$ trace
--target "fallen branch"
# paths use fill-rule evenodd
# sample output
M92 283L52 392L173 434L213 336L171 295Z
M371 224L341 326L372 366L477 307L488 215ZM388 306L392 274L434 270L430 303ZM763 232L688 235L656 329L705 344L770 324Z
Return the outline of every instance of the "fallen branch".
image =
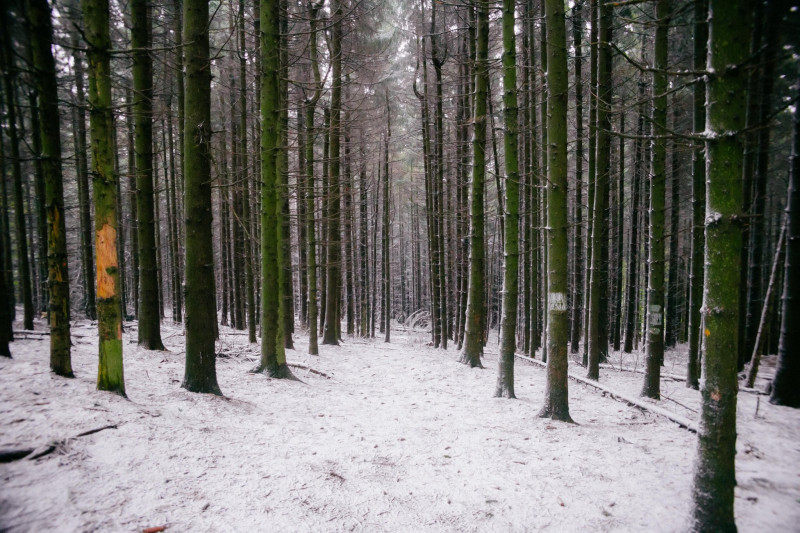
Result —
M70 438L54 441L40 448L15 449L7 450L0 450L0 463L10 463L28 457L29 460L34 460L45 456L51 453L67 442ZM105 426L89 430L81 433L72 438L78 438L94 434L107 429L115 429L119 426L115 424Z
M311 373L321 376L327 379L333 379L331 376L321 371L312 368L304 364L300 363L287 363L287 366L300 369L306 370Z
M624 367L623 365L617 366L605 363L601 363L599 368L614 369L612 370L631 372L636 373L645 374L645 371L637 368ZM685 376L680 376L675 374L665 373L661 372L660 377L663 379L671 379L677 381L684 381L686 380Z
M600 383L568 372L568 377L576 381L602 391L609 395L613 399L624 402L630 405L663 417L668 419L676 423L681 427L694 433L698 432L695 422L654 405L649 404L638 399L615 391ZM545 368L546 364L523 355L515 354L516 357Z
M0 463L8 463L16 461L22 459L32 453L34 449L11 449L7 450L0 450Z

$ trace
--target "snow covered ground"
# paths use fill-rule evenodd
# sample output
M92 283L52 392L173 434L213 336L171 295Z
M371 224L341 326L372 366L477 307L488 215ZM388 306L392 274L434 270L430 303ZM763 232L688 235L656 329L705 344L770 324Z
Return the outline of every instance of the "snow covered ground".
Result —
M0 359L0 449L42 447L59 440L54 453L0 465L0 531L136 531L165 524L168 531L411 531L676 531L686 527L696 436L673 422L614 399L598 390L570 380L571 425L538 418L545 381L544 369L521 360L516 366L516 401L492 398L496 376L497 351L494 334L481 371L458 364L456 351L432 350L423 331L393 331L391 344L349 338L341 347L321 346L321 357L306 356L307 338L296 335L296 350L288 352L289 363L301 363L328 376L294 368L302 382L273 380L247 373L258 357L259 346L247 344L247 337L222 327L217 373L225 398L189 393L182 389L184 335L179 327L164 326L163 335L168 352L146 351L135 346L135 322L125 332L125 376L128 399L96 391L96 326L79 321L74 328L73 365L77 379L57 378L48 371L48 338L22 335L12 346L13 360ZM736 516L740 531L797 531L800 523L800 411L770 405L763 396L739 393ZM695 420L700 394L666 377L660 407ZM642 382L641 374L603 368L600 381L614 390L637 398ZM683 375L682 352L668 353L666 372ZM634 355L614 356L613 365L635 366ZM117 426L77 438L83 432L111 425ZM577 376L585 373L581 367L570 365Z

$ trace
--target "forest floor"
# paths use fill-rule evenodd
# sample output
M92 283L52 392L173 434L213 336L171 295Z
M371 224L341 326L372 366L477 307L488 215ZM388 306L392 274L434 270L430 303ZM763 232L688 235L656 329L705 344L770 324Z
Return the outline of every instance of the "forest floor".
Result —
M0 465L0 531L134 531L165 525L168 531L372 531L676 531L686 528L697 435L663 417L630 405L592 387L570 381L570 409L575 425L537 418L546 382L544 369L520 359L516 367L516 401L493 398L497 360L496 336L493 332L481 370L458 364L456 351L432 349L421 331L393 331L390 345L380 340L347 339L340 347L321 346L321 357L306 356L307 338L300 332L287 358L325 375L294 367L298 381L275 380L247 373L259 356L259 345L248 345L246 335L222 327L217 372L224 397L189 393L180 387L184 366L183 329L166 324L162 330L167 352L144 351L136 345L135 323L126 324L124 339L125 377L128 399L95 390L97 363L96 326L81 320L74 326L73 379L56 378L48 369L48 340L46 336L20 334L12 346L13 359L0 358L0 449L55 447L51 453ZM738 414L736 520L741 532L798 530L800 522L800 411L771 405L765 396L740 392ZM696 421L700 394L685 387L684 382L664 377L659 407ZM638 398L643 375L603 367L600 382L619 393ZM686 351L668 352L664 372L683 376ZM613 366L643 367L636 355L613 356ZM571 372L582 377L586 370L571 362ZM80 433L112 426L87 436Z

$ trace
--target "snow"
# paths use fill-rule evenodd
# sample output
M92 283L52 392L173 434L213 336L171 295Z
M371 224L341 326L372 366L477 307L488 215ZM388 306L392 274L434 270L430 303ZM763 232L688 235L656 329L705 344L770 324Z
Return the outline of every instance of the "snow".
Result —
M492 398L497 366L496 336L492 335L482 370L459 365L456 352L431 348L425 332L394 330L390 345L378 340L347 339L340 347L320 346L320 357L306 355L307 339L301 332L287 358L329 376L294 367L301 382L275 380L247 373L258 356L259 345L248 345L246 336L222 327L217 371L224 398L189 393L182 389L184 336L180 327L165 324L162 335L169 352L144 351L135 344L135 323L127 324L124 348L127 399L95 390L97 362L96 326L80 320L74 328L73 367L77 377L68 381L48 371L48 338L35 336L12 343L13 360L0 359L0 449L40 447L61 440L55 453L0 465L0 531L140 531L146 527L168 525L167 531L400 531L674 531L686 528L696 436L669 420L621 402L593 388L570 381L570 411L576 426L536 417L544 396L545 372L541 367L518 360L515 371L517 400ZM740 531L789 531L800 523L800 412L772 405L756 394L739 393L736 516ZM643 400L695 421L700 394L666 376L660 402ZM600 382L618 393L638 398L642 375L603 367ZM666 373L681 376L686 353L668 352ZM610 364L634 368L636 356L615 354ZM80 438L77 434L108 425L118 426ZM571 371L583 375L584 370L571 363Z

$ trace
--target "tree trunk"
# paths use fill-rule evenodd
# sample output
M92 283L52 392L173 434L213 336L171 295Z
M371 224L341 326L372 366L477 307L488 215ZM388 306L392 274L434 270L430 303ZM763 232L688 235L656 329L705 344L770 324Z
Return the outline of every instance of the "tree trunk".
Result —
M245 40L245 0L239 0L238 32L239 87L239 152L241 174L239 176L240 186L244 191L241 200L241 219L243 238L243 260L245 268L245 298L247 310L248 338L250 343L256 343L256 317L254 286L254 276L252 246L252 228L250 224L250 214L249 210L251 197L250 188L251 177L248 162L247 121L248 112L247 107L247 85L245 52L247 48Z
M59 376L73 377L70 352L70 322L69 277L67 259L66 229L64 215L63 179L61 161L60 119L58 109L58 92L55 62L52 54L53 32L50 8L46 0L32 0L29 4L28 13L31 29L31 41L37 89L40 97L39 110L39 120L42 150L40 155L45 186L45 205L47 216L47 261L49 296L48 315L50 326L50 368ZM3 354L3 341L0 337L0 354ZM0 280L0 292L4 284L4 280ZM0 332L4 329L0 322Z
M621 135L619 139L617 188L616 189L616 213L615 228L616 232L615 251L616 258L613 308L614 312L612 342L614 351L619 351L621 347L621 334L623 311L623 281L622 274L624 258L624 231L623 223L624 201L625 166L625 136L625 114L622 110L619 115L619 130Z
M337 0L332 5L331 57L332 71L330 126L330 153L328 195L328 244L325 325L322 344L338 345L341 244L340 217L340 130L342 71L342 54L341 43L343 14L341 3Z
M680 288L678 282L679 263L678 248L679 219L680 215L679 204L679 195L681 178L680 163L678 154L679 146L676 140L671 140L670 203L669 258L668 278L666 296L666 321L664 333L664 347L674 348L678 340L680 325L679 301L680 297ZM678 108L676 99L673 95L672 131L677 130L676 125L678 118Z
M610 174L610 151L611 147L609 111L611 103L611 51L610 47L612 14L610 6L604 4L600 6L598 34L599 38L598 49L596 112L597 123L596 129L595 188L592 221L592 248L591 263L589 332L588 367L587 375L590 379L599 380L599 363L607 357L608 346L607 301L608 288L607 243L608 218L606 213L608 202Z
M745 386L753 389L760 362L762 349L764 345L765 333L765 324L768 317L771 313L772 305L772 294L774 291L778 268L783 251L786 231L786 225L784 222L777 244L774 258L772 263L771 272L765 295L755 340L753 353L751 357L751 362L748 371Z
M701 334L701 311L704 273L703 254L705 239L703 222L705 205L705 146L698 142L692 152L692 241L689 298L689 344L686 387L699 389ZM708 16L708 0L696 0L694 14L694 69L704 69L707 56ZM704 80L693 85L693 132L697 135L705 130L705 107L706 85Z
M701 385L702 403L698 432L698 453L695 465L693 493L693 529L699 531L736 531L734 519L734 496L735 476L738 330L742 200L741 170L743 165L742 130L745 125L743 110L746 103L746 71L740 67L749 57L747 42L742 36L747 35L750 18L746 2L733 3L721 0L710 0L708 70L716 74L708 79L706 139L707 194L705 222L706 239L705 260L706 269L703 310L705 315L705 379Z
M642 174L641 155L644 140L639 139L635 142L634 155L634 170L633 174L630 201L630 225L629 248L626 290L625 331L625 339L623 349L624 353L632 353L634 344L637 310L639 301L638 296L639 247L639 221L640 185L643 179ZM642 137L644 127L643 104L641 104L638 117L637 136ZM644 84L639 83L639 99L644 101Z
M294 317L294 291L291 246L289 187L288 132L289 128L288 101L289 60L287 43L288 35L288 19L286 1L280 0L279 10L281 14L279 28L280 71L279 75L280 115L279 150L277 156L279 187L278 191L279 197L278 215L279 219L279 287L281 294L284 345L286 349L293 349Z
M153 81L152 62L148 48L151 46L151 23L150 8L145 0L132 0L131 4L133 60L133 72L134 94L133 110L135 123L135 157L137 201L137 222L139 267L138 344L149 350L164 350L160 332L160 320L158 290L158 271L156 261L155 234L157 230L154 218L153 153L152 123L153 117Z
M14 318L15 302L13 287L13 271L11 267L10 247L11 241L8 216L9 208L6 184L4 143L2 129L0 127L0 188L2 204L0 208L0 272L0 320L0 355L10 357L10 352L8 348L8 343L13 340L12 322ZM3 92L0 90L0 113L3 108Z
M317 275L315 211L314 150L315 133L314 122L314 113L315 107L321 95L322 88L317 51L317 17L322 5L321 0L319 4L309 2L308 9L310 29L309 42L309 51L315 86L315 92L312 98L306 101L306 124L307 138L305 144L306 152L305 161L306 165L305 178L307 190L306 227L308 246L307 258L308 282L308 296L309 355L318 355L317 292Z
M800 316L800 297L798 293L800 286L800 110L795 109L793 116L793 138L788 197L786 209L788 232L784 265L781 327L779 336L778 363L770 397L770 403L800 408L800 351L798 336L792 329L796 324L796 317Z
M582 43L583 25L582 14L583 0L577 0L573 8L572 26L573 34L573 44L575 51L574 66L575 88L575 122L576 126L575 171L575 219L576 223L574 248L575 252L574 263L574 285L571 327L571 353L579 353L579 341L582 331L584 270L585 270L583 235L584 230L583 219L583 118Z
M765 238L768 234L767 228L768 216L766 209L767 203L767 185L770 155L771 113L776 66L781 42L781 32L775 30L779 27L784 11L782 2L768 2L765 6L765 42L761 53L762 63L758 83L758 112L755 171L753 177L753 187L751 217L748 247L749 257L747 276L747 288L744 345L740 347L740 357L744 357L744 361L739 362L740 368L749 361L755 348L756 335L759 324L760 311L764 305L764 265L767 254L765 243Z
M264 372L274 378L293 378L286 363L283 315L285 308L280 290L281 262L279 216L281 205L279 190L280 171L278 153L282 148L280 142L280 54L279 50L280 30L280 0L261 0L260 12L261 18L261 31L260 42L262 61L261 86L261 118L262 134L261 138L262 192L261 219L261 265L262 287L261 310L262 337L261 360L253 372Z
M568 255L567 242L568 213L567 208L567 172L567 133L568 75L564 3L560 0L545 0L548 35L547 49L548 61L547 79L548 87L547 125L549 142L547 151L549 176L547 213L548 241L547 289L549 294L547 311L548 343L547 382L544 405L540 411L539 416L572 423L569 413L568 401L567 312L566 297L568 277L567 272Z
M514 361L515 357L519 279L519 194L518 139L516 75L516 42L514 30L515 22L514 10L515 0L503 0L503 72L505 129L504 140L506 178L505 195L505 212L501 214L506 219L505 227L503 299L501 334L501 348L495 397L515 398L514 387Z
M485 316L484 293L485 246L484 241L484 198L486 163L487 96L489 79L488 60L489 23L488 4L485 0L475 0L477 7L477 54L475 66L476 82L473 141L473 169L470 216L471 223L470 245L469 287L466 316L465 342L460 361L472 367L482 367L481 358L483 353Z
M99 360L97 388L125 396L125 389L123 369L122 326L120 299L120 276L117 246L118 233L117 210L117 176L114 170L110 57L109 10L108 0L83 0L83 16L85 23L85 36L88 44L89 78L90 132L92 154L92 176L95 213L96 268L97 278L97 307L99 338Z
M183 165L185 173L184 197L185 215L185 260L187 266L185 280L186 329L186 367L182 387L192 392L221 394L216 375L215 357L216 300L214 290L210 158L211 125L210 108L211 100L209 60L208 0L184 0L184 48L186 77L185 88L185 136Z
M585 287L584 336L583 365L589 367L589 341L592 313L598 314L595 305L597 297L592 295L591 277L593 273L593 258L594 240L593 236L595 191L597 174L596 165L597 106L598 60L598 11L597 6L598 0L589 0L590 20L590 83L588 129L589 130L588 143L587 232L586 254L590 264L585 279Z
M11 153L14 196L14 201L16 240L19 275L19 283L21 290L24 309L23 322L23 328L27 330L33 330L33 321L34 315L31 272L25 216L22 175L17 124L17 103L14 82L16 75L16 70L9 31L3 31L2 42L2 51L0 51L0 69L3 73L3 88L7 99L6 104L8 131ZM8 14L5 8L0 10L4 27L8 28L12 27L12 23L8 20Z
M654 97L653 114L654 133L656 137L653 142L650 204L647 309L647 353L646 372L641 396L660 399L660 372L664 354L664 294L665 230L666 164L666 135L667 79L666 73L668 54L668 27L671 14L670 0L657 0L656 9L655 66L657 70L653 75L653 93Z
M79 51L80 45L76 31L72 38L76 102L74 113L75 128L74 129L79 207L81 264L84 276L83 283L84 296L83 309L87 317L91 320L96 319L95 280L92 233L91 229L92 225L89 195L89 178L87 156L83 60Z
M390 342L391 320L391 295L390 272L390 236L391 234L389 225L390 221L390 183L389 160L389 150L391 134L391 111L389 100L388 89L386 93L387 127L386 136L384 140L383 202L382 249L382 273L383 279L382 285L383 295L382 299L383 303L384 331L385 335L384 342Z

